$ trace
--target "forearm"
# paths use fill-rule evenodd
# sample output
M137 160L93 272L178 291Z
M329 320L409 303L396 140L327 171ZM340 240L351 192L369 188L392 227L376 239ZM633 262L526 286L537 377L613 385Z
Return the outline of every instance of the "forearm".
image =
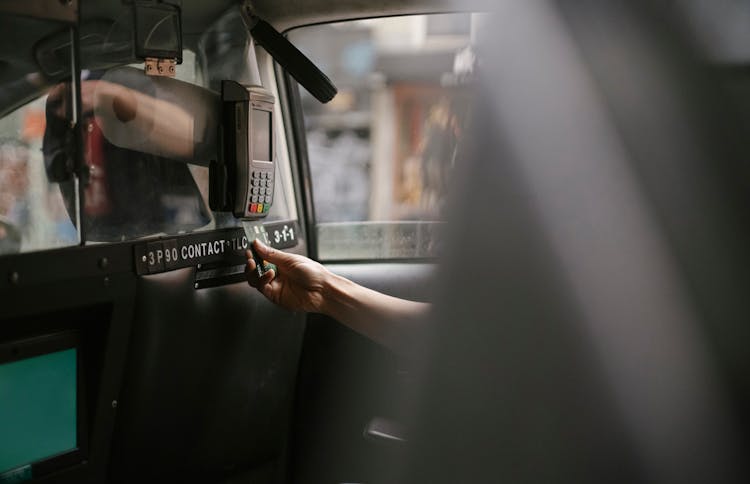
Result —
M96 81L94 111L98 117L101 129L109 141L118 146L145 152L170 158L191 159L193 155L194 127L194 117L181 107L170 102L152 97L121 85L103 81Z
M357 284L345 278L331 273L325 280L322 312L362 334L402 354L411 354L413 348L422 338L423 327L429 304L405 300L383 294Z

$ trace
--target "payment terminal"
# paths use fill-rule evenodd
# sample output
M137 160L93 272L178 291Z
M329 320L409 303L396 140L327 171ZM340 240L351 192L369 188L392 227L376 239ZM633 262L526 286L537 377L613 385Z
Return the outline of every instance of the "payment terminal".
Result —
M275 181L274 116L275 98L269 91L258 85L244 85L235 81L225 80L221 84L222 118L219 136L221 145L219 160L211 162L209 178L209 203L212 210L232 212L235 217L241 219L249 241L258 238L267 243L258 233L266 234L260 222L268 214L273 202ZM270 267L253 252L258 272L260 276Z
M220 130L221 154L218 161L210 163L210 185L209 202L213 211L231 211L235 217L245 220L259 220L267 215L273 203L275 174L274 129L273 117L275 104L274 96L268 91L260 86L247 86L234 81L224 80L222 84L222 121Z

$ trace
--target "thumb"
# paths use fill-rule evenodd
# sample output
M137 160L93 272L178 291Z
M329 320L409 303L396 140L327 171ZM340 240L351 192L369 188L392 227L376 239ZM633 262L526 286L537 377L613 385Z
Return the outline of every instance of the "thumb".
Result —
M252 243L254 249L260 258L268 262L278 265L283 265L291 263L294 259L294 255L285 253L285 252L274 249L264 244L256 238Z

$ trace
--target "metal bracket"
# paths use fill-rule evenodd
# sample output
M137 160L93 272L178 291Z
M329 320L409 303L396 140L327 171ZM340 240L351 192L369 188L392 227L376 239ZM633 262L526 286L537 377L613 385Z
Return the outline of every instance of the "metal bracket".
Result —
M174 77L176 73L176 59L162 59L149 57L145 59L144 69L145 75L167 77Z

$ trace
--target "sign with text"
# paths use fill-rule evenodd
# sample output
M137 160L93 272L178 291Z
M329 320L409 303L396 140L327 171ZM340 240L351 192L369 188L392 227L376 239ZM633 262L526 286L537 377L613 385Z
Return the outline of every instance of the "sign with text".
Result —
M134 246L136 270L137 275L152 274L201 264L222 263L228 265L244 264L246 254L251 242L242 227L204 233L199 233L147 242ZM278 250L297 246L299 228L296 221L264 224L266 234L260 239Z

